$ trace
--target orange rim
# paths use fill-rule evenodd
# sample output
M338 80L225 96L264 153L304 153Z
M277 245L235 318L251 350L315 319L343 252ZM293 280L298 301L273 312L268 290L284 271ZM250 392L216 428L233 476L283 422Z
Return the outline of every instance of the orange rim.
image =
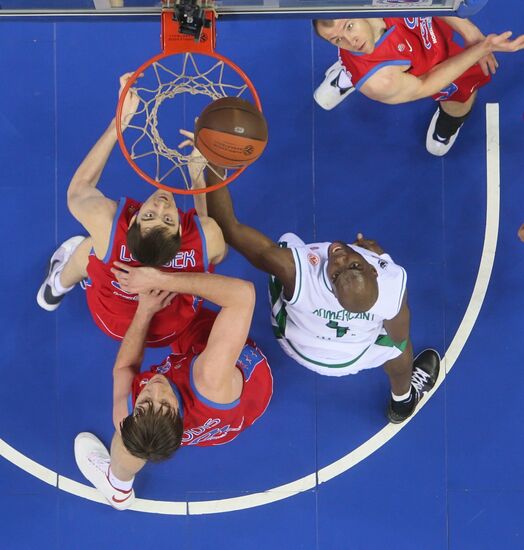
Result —
M154 63L173 55L177 55L194 52L190 48L174 53L161 53L155 56L144 63L137 69L126 83L118 101L116 113L116 126L118 141L123 154L126 159L139 176L151 184L161 189L175 193L185 195L190 195L206 193L219 189L227 185L239 176L248 167L245 166L236 170L227 178L223 181L212 186L201 189L183 189L170 186L160 182L151 177L138 166L131 156L127 148L123 135L121 124L122 106L129 90L135 83L140 75L149 67ZM200 55L207 55L223 62L231 68L244 80L248 87L259 110L262 112L260 100L254 86L250 80L240 67L227 58L213 51L209 51L204 53L196 52Z

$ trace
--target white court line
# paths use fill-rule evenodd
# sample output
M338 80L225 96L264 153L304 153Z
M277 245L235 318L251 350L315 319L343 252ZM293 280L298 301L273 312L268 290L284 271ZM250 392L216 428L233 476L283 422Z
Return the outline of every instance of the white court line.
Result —
M193 515L219 513L251 508L282 500L317 487L317 475L319 485L345 472L369 456L387 442L410 422L411 418L399 425L388 424L363 444L340 459L314 473L284 485L262 492L231 498L205 501L185 502L157 501L142 499L137 499L131 509L137 511L173 515ZM426 396L415 414L417 414L441 384L455 363L470 335L480 312L488 288L495 257L499 225L500 186L499 125L499 104L487 104L486 109L487 143L487 198L485 236L480 264L475 284L467 309L459 327L443 359L444 368L433 390ZM0 455L32 475L67 492L91 500L109 505L101 495L93 488L60 475L29 459L0 439Z

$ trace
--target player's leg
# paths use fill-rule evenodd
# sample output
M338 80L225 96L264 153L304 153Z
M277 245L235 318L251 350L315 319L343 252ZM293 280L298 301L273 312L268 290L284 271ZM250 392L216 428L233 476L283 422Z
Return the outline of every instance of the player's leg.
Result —
M388 418L392 423L401 423L413 414L417 404L423 395L432 389L436 382L440 371L440 357L436 351L431 349L423 350L413 361L413 353L410 341L402 354L397 357L386 362L383 367L389 377L392 391L392 396L388 410Z
M61 287L66 288L71 288L82 280L87 277L87 267L90 253L93 247L92 241L92 237L87 237L80 243L64 266L58 278Z
M72 289L74 285L87 276L87 265L89 253L92 247L91 237L76 236L65 241L54 253L50 259L49 264L48 273L37 294L37 301L40 306L48 311L52 311L58 308L64 295Z
M129 509L134 500L134 491L132 487L135 474L145 465L145 461L131 455L125 447L119 433L115 433L111 447L111 455L97 437L84 431L76 437L74 448L76 462L81 472L104 496L113 507L119 510Z
M465 102L451 101L439 101L439 106L430 123L427 134L426 143L427 150L432 154L438 156L443 156L449 151L455 142L462 126L470 114L478 92L474 92Z

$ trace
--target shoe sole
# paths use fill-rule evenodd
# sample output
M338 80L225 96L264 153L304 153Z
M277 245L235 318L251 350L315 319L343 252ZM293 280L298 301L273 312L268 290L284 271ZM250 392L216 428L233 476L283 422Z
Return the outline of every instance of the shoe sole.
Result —
M65 241L55 250L48 263L48 271L45 279L38 291L36 299L39 306L46 311L55 311L60 306L61 302L54 304L49 304L44 298L45 289L48 284L48 280L51 275L54 263L53 258L60 248L71 248L70 257L74 251L86 237L82 236L74 236Z

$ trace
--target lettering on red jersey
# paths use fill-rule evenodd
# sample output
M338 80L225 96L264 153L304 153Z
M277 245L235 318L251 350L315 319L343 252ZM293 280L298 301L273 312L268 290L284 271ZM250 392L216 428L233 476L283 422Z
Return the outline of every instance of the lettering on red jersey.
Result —
M414 18L404 18L407 27L412 30L419 27L422 38L426 49L431 49L433 45L437 43L437 39L433 28L432 17L428 17L420 18L416 17ZM412 50L411 45L407 44L411 52Z
M172 354L167 357L161 364L154 367L153 371L158 374L165 374L172 368L175 370L181 369L182 363L186 358L186 355L176 355ZM174 366L172 359L176 360Z
M194 249L190 249L192 250L178 252L174 258L169 262L163 265L162 267L169 268L185 269L189 266L194 268L196 265L195 253L196 253ZM119 259L123 262L128 262L136 261L125 245L121 245Z
M216 441L225 438L229 433L242 431L244 420L243 416L240 423L237 427L233 427L229 424L223 426L219 426L222 420L218 418L209 418L202 426L195 428L191 428L184 431L182 439L182 445L196 445L205 441Z

